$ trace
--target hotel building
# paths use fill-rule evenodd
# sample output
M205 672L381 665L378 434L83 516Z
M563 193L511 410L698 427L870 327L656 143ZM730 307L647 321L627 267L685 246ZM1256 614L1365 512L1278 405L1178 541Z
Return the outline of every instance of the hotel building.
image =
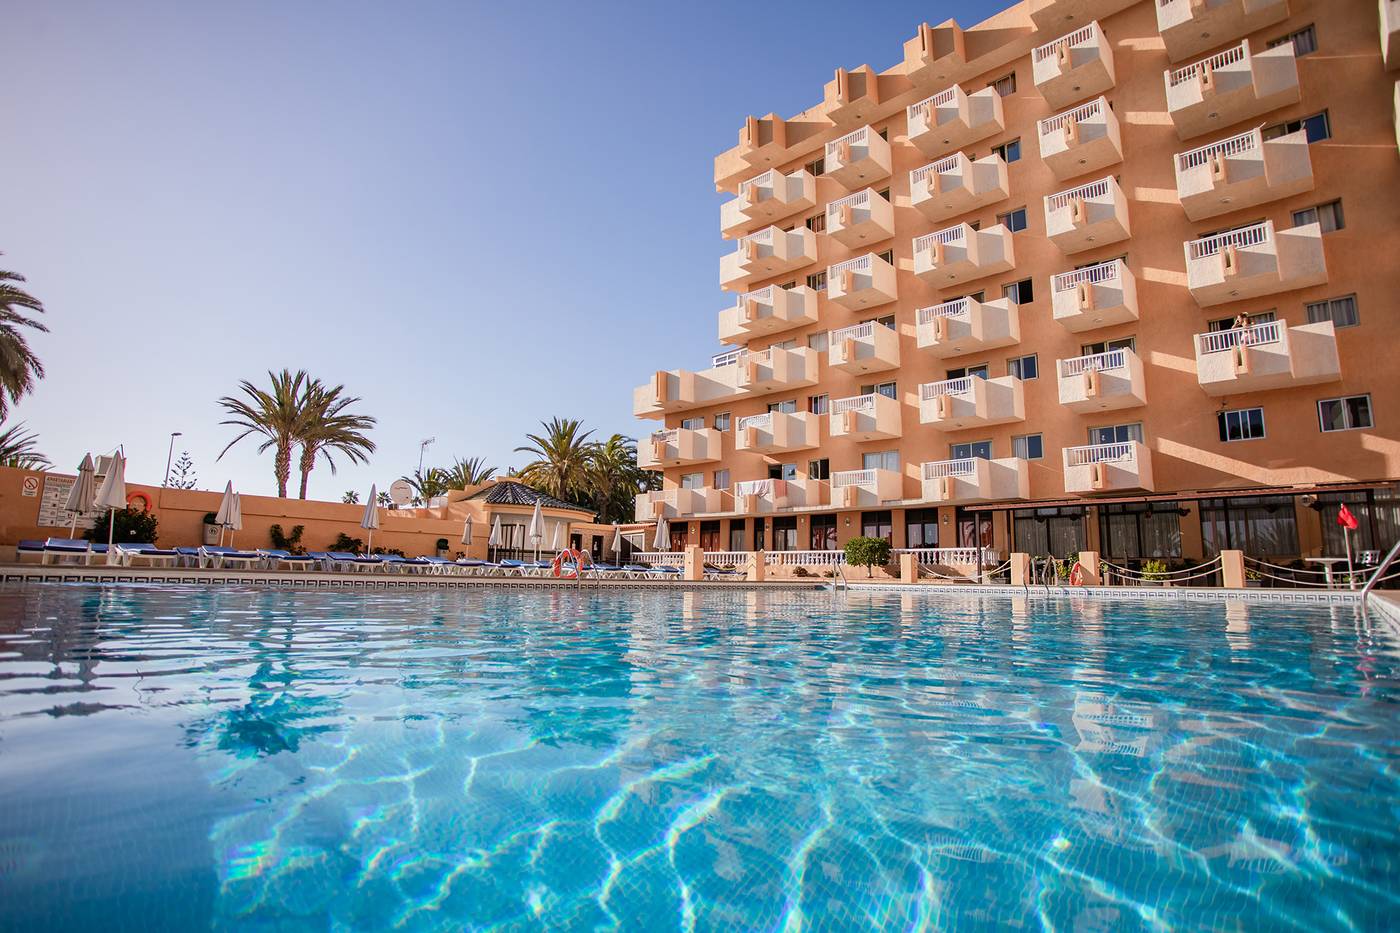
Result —
M1331 0L1026 0L978 25L919 26L892 69L838 68L814 107L792 117L747 117L734 146L714 159L722 235L733 245L719 260L719 284L732 297L716 321L724 351L703 368L660 370L634 392L634 414L663 422L638 442L641 465L663 472L664 488L638 498L637 520L669 519L673 542L721 550L830 550L859 534L889 537L896 548L982 547L1059 555L1090 548L1113 558L1200 558L1226 548L1282 558L1339 551L1335 512L1344 500L1361 519L1359 549L1381 548L1397 538L1400 466L1400 135L1400 0L1373 3Z

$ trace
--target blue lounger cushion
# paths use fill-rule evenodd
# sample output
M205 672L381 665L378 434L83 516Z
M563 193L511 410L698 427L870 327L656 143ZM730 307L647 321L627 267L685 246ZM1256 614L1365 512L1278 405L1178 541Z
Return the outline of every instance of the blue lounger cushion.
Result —
M95 549L89 541L81 539L48 538L44 543L44 550L67 553L82 553ZM105 552L105 544L102 548Z

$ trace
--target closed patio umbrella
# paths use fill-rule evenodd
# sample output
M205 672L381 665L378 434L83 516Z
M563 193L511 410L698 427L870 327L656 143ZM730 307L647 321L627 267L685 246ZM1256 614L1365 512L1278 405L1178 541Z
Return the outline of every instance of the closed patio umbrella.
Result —
M552 549L556 554L561 550L562 544L562 522L556 522L552 542Z
M657 522L656 532L653 543L653 548L659 552L667 550L670 542L669 537L669 525L667 519L663 516Z
M120 451L113 458L110 469L97 492L94 504L98 509L105 508L109 510L109 533L107 561L110 565L116 562L112 546L114 542L114 515L116 510L127 506L124 476L125 461Z
M473 520L472 516L468 515L465 520L460 543L470 548L473 531Z
M539 551L544 535L543 524L540 500L537 497L531 519L527 529L527 539L533 542L536 562L539 558Z
M241 494L234 492L229 517L229 521L230 535L229 542L230 548L233 544L234 532L242 529L243 523L241 508Z
M224 531L229 527L234 505L234 493L231 481L226 483L226 488L217 511L215 522L220 528L219 542L222 547Z
M90 453L85 456L78 469L78 474L65 503L65 509L73 514L70 530L70 538L76 534L76 522L79 516L93 508L96 493L95 468Z
M377 486L372 484L360 526L369 531L366 553L372 553L372 539L373 531L379 528L379 515L377 497Z
M500 547L502 531L500 518L498 514L494 521L488 542L489 548L496 549Z
M621 553L623 548L623 544L619 526L615 525L615 535L612 544L612 549L615 559L615 563L621 563Z

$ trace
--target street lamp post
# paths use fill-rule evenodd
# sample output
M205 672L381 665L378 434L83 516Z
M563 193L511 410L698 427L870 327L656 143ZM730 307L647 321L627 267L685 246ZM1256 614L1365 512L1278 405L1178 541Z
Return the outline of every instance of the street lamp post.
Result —
M173 445L176 437L182 436L182 432L176 431L170 433L170 438L165 476L163 483L163 487L168 487L170 478L170 473L173 455Z
M435 442L435 437L430 437L421 441L420 446L420 457L418 467L418 473L421 475L425 451L431 444Z

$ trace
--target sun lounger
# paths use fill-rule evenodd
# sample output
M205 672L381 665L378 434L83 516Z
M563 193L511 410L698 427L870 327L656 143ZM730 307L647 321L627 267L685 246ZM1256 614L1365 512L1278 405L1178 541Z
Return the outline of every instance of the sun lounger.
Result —
M652 577L655 579L663 579L682 576L683 571L679 568L666 565L656 565L652 567Z
M722 567L712 564L704 564L704 575L706 579L717 580L741 580L746 578L746 572L733 567Z
M120 543L115 545L116 552L119 562L124 566L133 566L134 561L142 561L148 566L177 566L182 556L173 549L162 549L151 543Z
M24 563L27 557L42 563L45 546L45 541L41 539L23 539L18 542L16 551L17 561Z
M381 565L383 561L379 555L361 555L348 552L329 552L329 557L334 563L343 569L352 570L371 570Z
M296 555L282 549L259 549L257 552L261 558L265 569L279 569L284 566L290 569L309 569L317 563L317 559L309 554Z
M532 569L524 562L518 560L508 559L502 559L498 565L503 574L508 576L510 575L523 576L527 575L527 569Z
M178 556L178 566L199 567L203 565L203 560L200 547L193 547L179 546L174 549Z
M89 565L97 554L105 555L107 549L105 544L100 545L100 550L91 542L81 539L47 538L44 543L42 563L63 563L67 559Z
M227 547L205 546L200 549L201 556L207 566L223 569L231 564L245 568L249 568L262 561L261 555L256 551L243 551Z
M649 565L633 564L625 564L622 569L630 579L645 579L650 576L653 568Z
M451 559L425 555L413 559L412 563L422 564L422 572L445 575L459 573L461 569L457 562Z

